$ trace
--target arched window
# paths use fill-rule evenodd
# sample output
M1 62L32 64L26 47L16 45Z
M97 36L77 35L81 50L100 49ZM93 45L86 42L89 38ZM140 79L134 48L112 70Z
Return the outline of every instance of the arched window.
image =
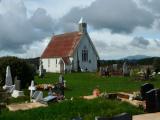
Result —
M87 62L88 60L88 51L86 47L85 45L82 51L82 62Z

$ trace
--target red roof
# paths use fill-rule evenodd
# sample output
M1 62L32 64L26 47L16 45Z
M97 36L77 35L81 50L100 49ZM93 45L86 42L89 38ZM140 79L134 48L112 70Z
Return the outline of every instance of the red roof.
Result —
M72 56L73 53L79 43L80 39L80 38L82 34L81 32L70 32L72 33L67 33L59 35L57 35L53 36L50 42L47 47L44 51L41 57L42 58L47 58L62 57L67 57Z

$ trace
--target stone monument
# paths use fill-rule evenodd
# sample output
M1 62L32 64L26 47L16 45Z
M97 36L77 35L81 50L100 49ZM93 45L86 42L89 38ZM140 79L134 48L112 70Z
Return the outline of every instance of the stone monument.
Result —
M124 76L128 76L129 74L129 70L126 62L124 62L123 67L123 74Z
M40 60L39 71L39 77L42 77L42 79L44 75L43 66L42 60Z
M116 64L111 65L113 66L113 71L117 71L118 67L118 65Z
M32 94L34 95L30 98L32 98L31 101L34 102L38 102L43 101L43 92L41 91L36 91Z
M64 84L64 78L61 74L59 77L59 83Z
M10 66L7 66L6 71L5 86L4 84L3 89L10 93L12 93L15 87L13 84L12 79L11 73Z
M36 87L34 85L34 81L32 79L31 83L31 87L30 85L28 89L30 90L30 98L32 98L33 94L33 93L36 89Z
M21 90L21 80L17 80L17 76L15 79L15 89L12 94L12 97L16 98L22 96L24 96L24 92L22 91Z

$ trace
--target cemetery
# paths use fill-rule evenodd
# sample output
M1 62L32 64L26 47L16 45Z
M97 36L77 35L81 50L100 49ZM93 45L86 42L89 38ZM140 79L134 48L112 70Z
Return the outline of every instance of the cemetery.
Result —
M0 70L4 72L0 72L1 81L0 94L0 119L14 119L12 120L25 119L32 120L36 118L39 119L49 120L53 119L62 120L60 119L69 120L93 120L91 119L100 120L147 120L146 117L142 119L142 116L146 116L149 114L155 116L160 113L160 76L159 72L155 70L154 66L145 65L143 66L130 64L129 62L124 60L122 63L116 63L104 65L100 65L97 72L90 72L86 70L80 69L77 71L68 72L62 71L60 73L56 73L46 72L43 67L43 63L40 59L38 67L36 67L32 64L27 63L25 60L12 57L1 58L0 66Z
M155 75L155 80L138 80L133 81L132 77L128 75L127 68L124 62L122 69L122 74L116 74L104 77L99 73L70 73L66 74L52 73L45 73L43 77L39 74L35 76L35 80L31 82L29 86L25 89L21 89L20 79L19 81L15 76L14 83L11 76L11 72L10 66L7 66L6 71L6 75L5 84L3 88L8 94L7 99L3 101L6 105L1 110L0 119L22 119L23 116L31 115L25 118L27 119L34 119L35 116L40 119L40 118L49 119L55 118L60 119L64 118L69 119L93 119L97 120L106 119L117 119L121 118L125 120L131 120L136 115L146 113L154 113L160 111L159 100L160 102L160 93L158 88L160 88L159 75ZM116 72L116 69L118 72L118 68L114 68ZM126 73L123 73L124 69ZM42 115L37 114L41 113Z

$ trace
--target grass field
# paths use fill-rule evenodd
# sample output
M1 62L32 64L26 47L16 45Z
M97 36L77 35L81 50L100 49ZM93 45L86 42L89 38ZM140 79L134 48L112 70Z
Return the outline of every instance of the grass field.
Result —
M146 82L154 84L155 86L160 88L160 80L158 76L156 79L157 80L149 81L134 81L132 78L128 77L119 76L107 77L102 77L98 75L95 73L73 73L71 74L65 74L64 77L67 82L67 87L70 89L65 91L65 96L68 97L75 96L73 97L79 96L88 95L92 94L93 89L97 87L98 86L102 93L103 92L114 92L127 91L125 92L139 91L141 85ZM49 73L44 79L39 79L37 76L35 79L37 83L54 83L58 82L58 78L60 74L53 74Z
M60 103L55 103L48 106L50 107L44 108L40 108L24 111L10 112L6 110L2 111L1 115L0 116L0 120L71 120L72 118L81 117L84 119L82 120L94 120L94 117L97 116L107 116L107 117L111 116L124 112L126 112L133 115L134 114L139 114L144 112L142 110L130 105L127 103L114 100L99 99L89 100L91 101L79 99L75 99L72 101L64 101Z
M92 90L96 87L98 86L98 87L101 91L102 92L114 92L125 91L130 92L135 91L139 91L141 84L145 83L146 82L150 82L154 84L155 86L160 88L160 81L158 76L155 81L134 81L129 77L101 77L99 76L95 73L73 73L71 74L65 74L64 77L67 82L67 84L66 82L68 88L69 89L65 90L65 95L67 99L70 99L70 97L74 97L73 101L69 100L66 100L60 103L54 103L49 105L49 107L45 108L41 108L24 111L11 112L6 109L3 110L0 115L0 120L36 120L34 119L43 120L70 120L74 117L75 117L79 116L83 118L83 120L94 120L95 115L96 116L112 116L123 112L127 112L133 115L143 113L143 110L139 108L135 108L135 107L126 103L115 100L108 100L101 98L89 101L80 99L79 96L88 95L92 94ZM54 83L58 82L58 80L59 74L54 74L48 73L43 80L35 76L35 80L37 84L44 83ZM26 98L12 99L11 102L20 102L26 100L28 100L28 97L24 97ZM24 91L27 95L29 92L27 94L27 90Z

